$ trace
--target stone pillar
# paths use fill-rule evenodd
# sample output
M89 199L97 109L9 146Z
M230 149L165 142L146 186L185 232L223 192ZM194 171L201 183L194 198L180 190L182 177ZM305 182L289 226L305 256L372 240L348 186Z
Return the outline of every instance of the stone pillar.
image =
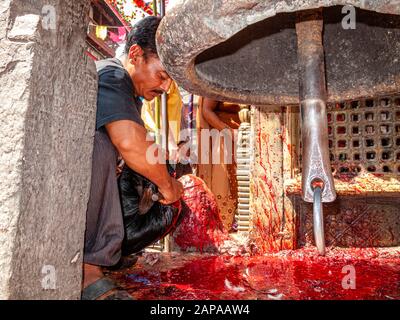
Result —
M97 83L94 63L84 54L89 0L60 1L56 0L0 0L0 7L0 222L0 299L76 299L80 297L81 267L86 208L90 185L91 162L95 117Z
M251 164L250 173L250 210L251 214L250 229L250 238L255 245L258 253L275 252L287 249L294 249L296 245L295 214L292 204L285 194L284 183L291 169L291 154L287 132L286 109L278 106L272 107L254 106L251 119L253 140L254 158Z

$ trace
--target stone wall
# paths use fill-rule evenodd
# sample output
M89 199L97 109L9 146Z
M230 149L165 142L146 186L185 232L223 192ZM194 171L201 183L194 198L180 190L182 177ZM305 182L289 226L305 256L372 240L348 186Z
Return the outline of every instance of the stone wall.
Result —
M85 216L90 184L91 160L95 115L97 80L93 62L84 54L89 0L66 1L48 0L1 0L0 8L0 205L0 299L75 299L80 297L81 269Z

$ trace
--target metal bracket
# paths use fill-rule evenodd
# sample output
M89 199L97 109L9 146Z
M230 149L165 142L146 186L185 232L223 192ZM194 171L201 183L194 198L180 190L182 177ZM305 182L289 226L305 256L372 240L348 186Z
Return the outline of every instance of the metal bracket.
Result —
M331 202L335 200L336 196L329 158L328 131L328 127L326 109L326 88L324 55L323 38L323 22L322 9L318 9L298 13L296 28L298 47L298 56L300 87L301 115L303 161L302 172L302 179L303 199L307 202L313 202L313 192L311 185L314 180L319 180L323 182L324 186L322 197L322 202Z

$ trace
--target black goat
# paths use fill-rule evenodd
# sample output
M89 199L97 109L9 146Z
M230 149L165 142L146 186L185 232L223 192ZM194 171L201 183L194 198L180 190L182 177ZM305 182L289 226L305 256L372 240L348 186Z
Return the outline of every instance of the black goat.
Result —
M184 213L187 211L187 207L182 200L173 205L163 205L152 200L152 196L158 193L157 187L150 181L141 175L135 172L125 165L118 180L125 231L125 236L122 248L122 255L129 255L140 251L164 237L175 229L181 221ZM170 174L174 174L172 168L168 166Z

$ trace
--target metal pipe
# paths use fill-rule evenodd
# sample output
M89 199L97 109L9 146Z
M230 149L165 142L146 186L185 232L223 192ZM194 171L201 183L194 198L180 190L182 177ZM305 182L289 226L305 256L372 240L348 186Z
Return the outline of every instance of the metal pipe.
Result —
M161 97L161 106L162 126L162 147L165 152L168 153L169 149L169 143L168 139L169 133L168 111L167 106L167 94L163 93Z
M194 127L193 120L194 120L193 111L194 95L192 94L190 94L188 106L188 111L187 115L188 119L187 118L188 124L188 126L191 131Z
M322 188L318 186L314 189L313 218L314 237L316 246L320 255L325 255L325 248L324 225L323 213L322 196Z
M323 218L322 202L331 202L336 199L336 195L329 157L328 130L326 107L326 89L323 35L323 22L322 9L298 12L296 27L298 50L298 55L300 98L300 103L302 138L302 183L303 201L313 202L313 224L315 241L319 254L325 255L325 244Z
M155 111L155 117L156 135L156 139L155 139L157 144L161 144L162 143L161 138L161 132L160 134L161 128L161 117L160 98L158 97L156 97L154 103L155 101L155 107L154 113Z
M157 8L157 0L153 0L153 15L156 16L158 15Z
M161 115L160 104L160 100L157 96L154 101L154 113L156 130L155 135L155 140L157 144L161 144L161 139L160 130L161 126L160 119ZM156 16L158 15L157 4L157 0L153 0L153 15Z
M163 93L161 97L161 105L162 127L162 146L165 152L168 153L169 147L169 143L168 139L169 133L168 110L167 105L167 97L168 99L167 93ZM171 250L170 241L170 237L168 234L165 238L164 243L164 251L166 252L170 252ZM161 17L165 17L165 0L160 0L160 13Z
M197 134L195 130L196 128L194 121L194 95L190 94L189 98L187 114L187 118L186 120L188 125L189 133L189 138L191 149L195 146L197 145L197 141L196 136ZM192 167L194 175L196 172L197 174L197 166L193 165ZM190 159L190 161L193 156L193 154L191 154Z
M166 12L165 9L165 0L160 0L160 13L161 17L164 17Z
M165 152L168 153L169 147L169 143L168 139L169 133L168 110L167 105L167 97L168 99L167 93L163 93L161 97L161 106L162 126L162 146ZM165 0L160 0L160 13L161 17L165 17Z
M323 26L322 9L299 12L296 27L298 46L298 57L300 88L302 143L302 188L304 201L313 202L314 194L312 183L318 180L323 182L322 197L322 202L331 202L336 199L336 195L329 157L328 134L328 128L326 108L326 93L325 70L323 41L322 37L323 33Z

